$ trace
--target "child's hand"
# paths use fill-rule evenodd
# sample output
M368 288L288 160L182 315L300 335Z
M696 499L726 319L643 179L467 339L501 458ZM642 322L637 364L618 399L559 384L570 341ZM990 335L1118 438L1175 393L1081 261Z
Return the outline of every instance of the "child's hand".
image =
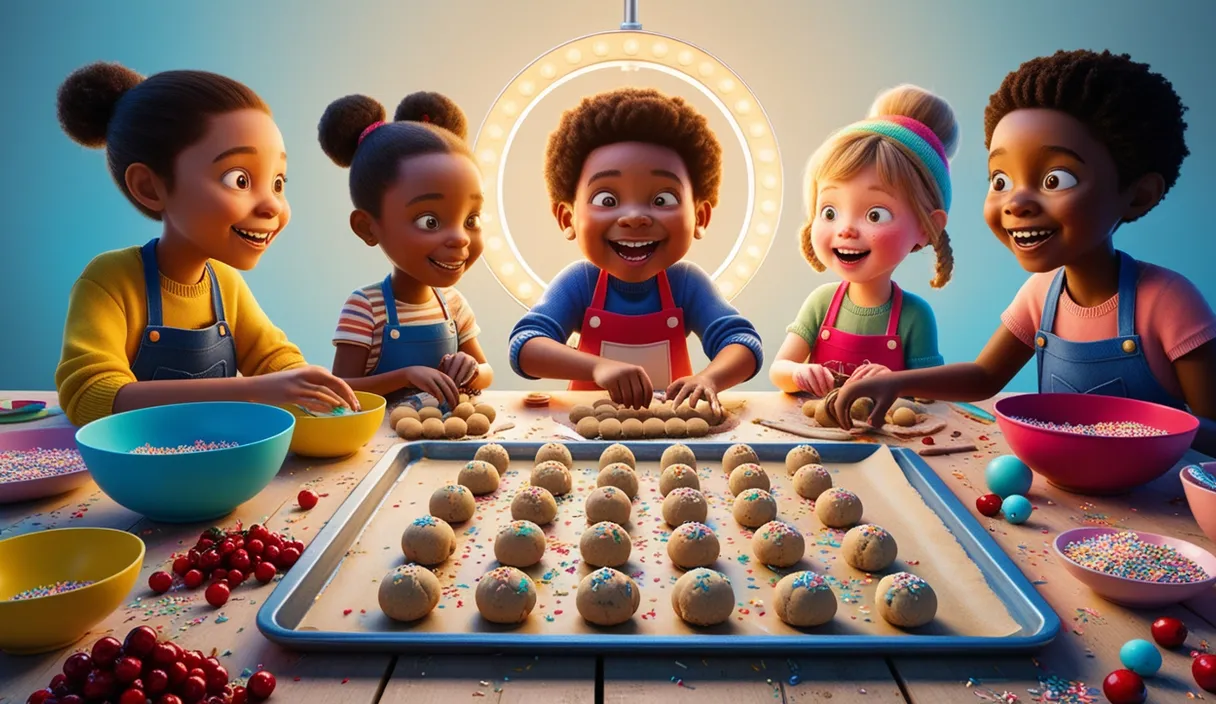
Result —
M800 390L810 393L817 397L822 398L835 387L835 378L831 370L821 365L815 364L799 365L794 372L793 377L794 382Z
M719 414L721 409L717 394L716 383L706 375L692 375L675 380L666 390L666 397L673 400L673 407L679 407L685 400L690 407L694 407L702 398L708 403L715 414Z
M880 374L856 381L852 379L840 388L835 403L836 418L849 418L853 403L860 398L870 398L874 403L873 409L868 419L868 423L875 428L881 427L885 421L886 414L898 396L899 390L897 383L893 379L898 378L893 374Z
M355 411L360 410L357 399L352 389L341 379L320 366L306 366L253 378L253 383L257 385L256 400L273 405L297 404L314 411L329 413L336 408L348 408Z
M593 373L593 379L597 385L607 391L613 401L631 408L647 408L653 400L653 385L645 369L639 366L602 358L595 366Z
M404 376L409 386L425 392L444 403L450 408L454 408L459 402L459 391L455 381L447 374L440 370L424 366L412 366L404 369Z
M453 355L445 355L437 369L451 378L459 388L467 388L479 374L479 364L475 358L464 352L458 352Z
M867 363L858 367L848 379L844 382L846 385L852 383L880 374L890 372L890 369L881 364Z

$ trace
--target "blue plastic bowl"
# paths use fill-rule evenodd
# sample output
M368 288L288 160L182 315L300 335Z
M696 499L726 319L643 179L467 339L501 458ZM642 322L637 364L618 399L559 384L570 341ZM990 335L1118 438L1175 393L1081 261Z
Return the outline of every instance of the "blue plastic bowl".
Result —
M290 412L273 406L240 402L198 402L147 408L116 414L90 423L77 432L76 439L81 456L100 488L117 503L156 521L181 523L206 521L226 515L267 486L276 476L288 452L295 421ZM236 442L238 447L169 455L132 454L132 450L147 444L157 448L191 445L200 440L207 442Z

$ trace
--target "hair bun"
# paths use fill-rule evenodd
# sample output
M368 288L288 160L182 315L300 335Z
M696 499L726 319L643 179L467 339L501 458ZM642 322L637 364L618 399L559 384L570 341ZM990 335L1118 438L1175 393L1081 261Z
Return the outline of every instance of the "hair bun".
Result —
M57 115L62 128L69 137L83 146L97 148L105 145L108 126L118 102L125 93L144 80L141 75L117 63L97 62L78 69L69 75L59 88L57 98Z
M933 93L914 85L904 84L883 92L875 100L869 112L869 117L877 117L883 115L898 115L914 119L928 126L942 143L948 158L952 158L957 151L959 140L959 127L952 108L945 100Z
M362 133L371 125L385 119L385 109L377 100L364 95L354 94L337 99L328 106L320 120L318 127L318 137L322 150L340 167L349 167L353 161Z
M404 121L423 122L448 130L463 140L467 140L467 122L463 111L449 98L437 92L419 91L406 96L397 107L394 117L394 121Z

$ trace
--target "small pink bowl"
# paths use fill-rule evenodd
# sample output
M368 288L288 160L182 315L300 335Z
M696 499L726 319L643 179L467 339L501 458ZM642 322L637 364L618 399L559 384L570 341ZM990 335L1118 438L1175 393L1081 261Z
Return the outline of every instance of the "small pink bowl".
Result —
M1193 515L1200 528L1212 543L1216 543L1216 491L1206 487L1190 474L1187 467L1182 472L1182 481L1185 494ZM1216 461L1200 465L1209 475L1216 476Z
M1216 556L1192 543L1175 538L1137 531L1133 531L1141 541L1156 545L1167 545L1199 565L1209 576L1205 580L1182 584L1157 583L1114 576L1082 566L1066 556L1064 550L1067 545L1095 537L1124 531L1108 528L1077 528L1060 533L1053 544L1056 553L1069 573L1100 596L1112 602L1134 608L1161 607L1193 598L1216 586Z
M1132 399L1084 394L1024 394L1001 399L995 405L997 421L1013 454L1055 486L1070 492L1086 494L1107 494L1120 493L1153 481L1175 466L1187 451L1198 429L1198 420L1191 414L1164 406ZM1090 425L1103 422L1136 422L1165 431L1166 435L1150 437L1098 437L1042 428L1013 419L1028 418L1046 422Z
M0 504L31 500L56 495L70 491L87 482L90 477L88 470L83 468L83 463L81 470L49 477L0 483ZM0 433L0 451L20 451L37 449L77 449L75 438L76 428L70 427L5 431Z

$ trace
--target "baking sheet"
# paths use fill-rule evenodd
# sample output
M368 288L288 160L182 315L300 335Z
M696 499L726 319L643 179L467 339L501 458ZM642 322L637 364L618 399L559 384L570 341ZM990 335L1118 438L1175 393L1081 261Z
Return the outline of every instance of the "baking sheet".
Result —
M839 555L843 532L823 527L813 514L812 503L795 495L784 472L784 456L796 443L753 443L772 481L780 518L796 525L808 539L805 558L793 568L773 569L757 563L750 550L751 531L737 525L730 514L731 498L719 459L730 443L690 443L710 508L707 523L717 532L723 551L714 567L728 575L735 589L736 608L729 622L710 628L690 627L673 615L669 592L682 571L669 564L665 543L671 531L661 519L657 460L667 443L628 443L637 457L641 487L628 529L634 542L630 562L618 569L631 575L642 591L641 607L629 623L606 629L583 622L575 606L576 585L592 568L582 564L577 542L586 526L582 503L595 484L599 455L607 442L567 443L576 458L572 493L559 499L558 519L544 529L550 543L542 563L526 570L537 585L538 604L526 622L517 626L493 625L479 618L473 594L478 577L497 566L492 545L499 528L510 521L509 502L526 483L539 443L504 443L513 459L497 493L479 499L474 519L454 526L459 545L453 557L435 570L444 588L439 606L425 619L408 625L395 622L381 614L376 596L380 578L404 561L399 547L401 533L413 518L425 514L432 490L453 480L476 449L471 443L413 442L393 448L352 495L259 612L258 625L269 638L293 647L327 649L498 649L612 651L665 650L805 650L915 652L951 650L1019 650L1042 646L1058 632L1058 619L1020 572L924 463L909 451L878 445L817 444L836 485L856 491L865 506L864 520L887 527L899 544L899 560L884 573L869 576L848 566ZM834 621L822 627L799 629L782 624L771 607L773 586L785 573L809 568L828 576L840 604ZM874 612L874 589L882 574L901 570L913 572L931 583L940 599L937 619L925 627L907 631L888 625Z

